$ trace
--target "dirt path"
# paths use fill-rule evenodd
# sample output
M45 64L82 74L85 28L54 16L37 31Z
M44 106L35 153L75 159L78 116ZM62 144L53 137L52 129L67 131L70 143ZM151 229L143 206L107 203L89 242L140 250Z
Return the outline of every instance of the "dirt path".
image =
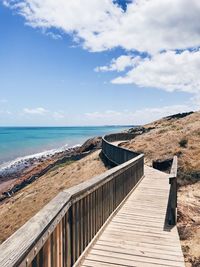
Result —
M0 207L0 244L11 235L43 207L61 191L65 189L80 183L97 175L107 170L99 157L99 150L86 157L78 161L68 164L63 165L50 171L39 179L23 189L18 193L9 199L2 205Z

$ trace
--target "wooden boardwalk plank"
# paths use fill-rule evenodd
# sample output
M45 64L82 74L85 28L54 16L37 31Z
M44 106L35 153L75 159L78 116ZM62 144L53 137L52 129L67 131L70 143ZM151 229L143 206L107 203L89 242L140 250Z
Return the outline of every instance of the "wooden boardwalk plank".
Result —
M151 257L134 255L133 254L131 255L125 253L107 252L108 251L95 250L94 248L88 256L88 259L93 259L93 260L97 259L98 260L100 259L105 261L108 260L108 262L115 263L119 262L120 260L123 264L123 262L129 265L138 266L138 262L144 265L144 264L147 266L150 266L145 264L164 265L178 267L183 262L173 261L175 260L156 259L155 257Z
M101 239L96 242L101 242L105 244L106 245L107 243L112 244L118 244L118 246L123 245L124 247L129 246L133 247L135 246L141 248L139 249L153 248L161 250L165 250L162 252L165 253L170 251L171 252L178 252L180 256L181 250L181 248L178 248L170 245L164 244L157 244L150 242L152 241L145 240L144 242L140 241L136 240L138 241L128 240L124 241L118 240L120 241L116 242L116 239Z
M118 239L122 239L122 238L128 241L133 241L146 242L154 244L161 244L176 247L176 244L170 240L164 239L163 239L160 237L156 237L152 235L141 235L140 233L132 235L131 234L127 235L126 236L123 232L121 235L116 233L117 234L113 233L114 234L105 234L105 239L106 237L109 241L109 238L115 239L115 241L116 243ZM100 239L101 241L101 236Z
M138 234L136 233L140 234L140 233L145 235L147 234L151 234L157 236L167 237L168 239L173 240L175 239L175 241L177 237L173 235L174 236L169 236L168 233L164 232L162 234L156 229L150 228L146 227L148 228L140 227L134 227L134 226L130 228L121 227L119 226L120 227L109 226L108 230L113 231L121 231L123 233L134 234Z
M120 243L110 242L108 240L104 240L104 241L99 240L95 243L98 245L102 245L105 246L121 248L125 249L129 249L138 251L139 253L150 252L154 252L158 254L163 254L164 251L166 255L174 255L179 256L180 254L180 250L176 250L170 246L168 247L164 246L164 247L159 246L158 244L157 248L155 245L151 247L149 247L149 244L143 243L133 242L127 243L129 242L124 243Z
M164 258L162 254L157 252L158 251L147 251L139 250L135 248L127 248L127 246L125 251L124 248L120 247L110 246L106 246L103 244L104 245L95 244L94 249L105 251L118 253L132 255L136 255L144 257L148 257L153 258L151 257L158 259L165 259L169 260L169 258L170 256L170 260L178 261L180 260L179 255L166 255Z
M168 266L181 267L185 266L179 238L176 226L172 228L165 224L165 219L169 193L169 186L168 175L149 167L145 166L145 177L136 189L132 193L124 204L114 217L110 221L97 239L97 240L93 242L81 262L81 266L90 267L111 267L115 266L130 267L137 266L135 267Z

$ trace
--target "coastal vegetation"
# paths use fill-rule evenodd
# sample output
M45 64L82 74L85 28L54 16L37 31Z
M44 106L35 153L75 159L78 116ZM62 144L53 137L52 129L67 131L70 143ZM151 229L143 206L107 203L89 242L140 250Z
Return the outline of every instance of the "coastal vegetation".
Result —
M180 147L186 148L188 143L188 139L184 138L182 138L179 142Z

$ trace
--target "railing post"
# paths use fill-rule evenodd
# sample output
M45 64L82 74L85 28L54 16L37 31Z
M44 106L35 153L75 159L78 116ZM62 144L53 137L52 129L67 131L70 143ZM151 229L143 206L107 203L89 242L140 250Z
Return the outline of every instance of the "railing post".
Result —
M169 184L171 185L170 189L169 202L169 211L168 224L171 225L176 225L177 219L177 156L175 156L173 160L172 166L169 179Z
M73 266L72 265L73 259L73 238L72 233L73 235L72 226L72 207L70 207L70 208L66 214L66 221L65 219L66 227L66 233L64 243L65 241L65 245L64 247L65 249L64 253L65 257L65 261L64 266L69 267Z
M170 211L169 221L169 225L176 225L177 219L176 208L177 210L177 181L176 177L170 177L169 180L170 185L171 183L170 196L170 209L169 213Z

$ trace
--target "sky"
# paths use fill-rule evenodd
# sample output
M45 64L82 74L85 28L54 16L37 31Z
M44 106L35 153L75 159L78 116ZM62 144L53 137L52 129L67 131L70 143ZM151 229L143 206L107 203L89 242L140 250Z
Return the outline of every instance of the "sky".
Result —
M143 124L170 114L200 109L200 0L135 0L131 1L107 0L44 0L1 0L0 5L0 126L57 126L86 125L134 125Z

